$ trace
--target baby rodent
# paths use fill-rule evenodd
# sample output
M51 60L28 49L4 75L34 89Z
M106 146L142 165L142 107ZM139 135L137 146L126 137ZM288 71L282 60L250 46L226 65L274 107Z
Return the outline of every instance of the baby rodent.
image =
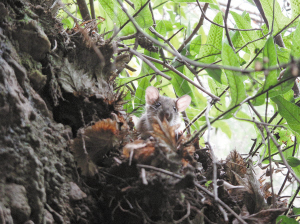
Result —
M170 126L183 123L180 117L179 112L183 111L188 107L191 102L191 98L189 95L185 95L177 99L175 99L160 95L158 89L150 85L146 90L145 96L146 102L146 112L142 115L137 124L137 129L141 134L141 138L145 139L151 136L149 132L154 130L153 129L152 125L156 119L160 119L162 122L165 116Z

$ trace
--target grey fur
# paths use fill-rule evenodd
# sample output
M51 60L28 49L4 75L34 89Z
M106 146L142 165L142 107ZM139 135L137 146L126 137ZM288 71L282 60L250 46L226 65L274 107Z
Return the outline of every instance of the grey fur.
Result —
M156 119L163 120L165 116L168 121L170 126L173 126L177 124L181 124L182 122L180 115L178 111L178 106L177 104L178 100L182 98L182 100L186 106L184 109L189 105L190 101L190 97L186 95L178 99L175 99L164 96L159 95L157 88L156 90L158 95L158 99L154 93L154 97L148 94L152 94L155 88L154 87L150 87L152 91L147 91L150 88L148 87L146 91L146 98L147 103L146 107L146 111L141 117L137 125L137 130L141 133L141 137L144 139L150 137L150 131L154 131L152 125ZM152 104L148 103L151 102Z

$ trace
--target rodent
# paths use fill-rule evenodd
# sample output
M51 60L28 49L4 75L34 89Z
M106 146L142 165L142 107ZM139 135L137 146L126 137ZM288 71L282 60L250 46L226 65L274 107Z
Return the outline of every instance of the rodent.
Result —
M145 96L146 102L146 112L142 115L137 124L137 131L141 133L142 140L151 136L149 132L154 130L153 129L152 125L155 119L160 119L162 122L165 116L170 126L179 124L183 125L183 122L181 118L179 113L185 110L189 106L191 102L191 98L188 94L176 99L160 95L158 89L150 85L146 90Z

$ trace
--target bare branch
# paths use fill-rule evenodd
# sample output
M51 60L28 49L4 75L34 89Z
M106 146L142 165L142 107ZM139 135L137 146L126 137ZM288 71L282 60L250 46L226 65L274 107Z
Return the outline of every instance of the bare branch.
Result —
M227 23L228 15L231 2L231 0L228 0L228 1L225 13L224 20L225 30L227 39L229 43L229 44L233 50L234 52L235 50L235 49L232 42L230 37L228 28Z
M203 24L204 19L204 15L203 13L202 13L199 21L197 25L191 34L182 44L178 49L178 50L176 51L181 52L186 45L190 42L195 34L196 34ZM205 13L208 7L209 3L205 3L203 10L204 13Z
M77 4L78 4L81 15L83 19L83 20L87 21L92 19L89 12L87 5L85 0L77 0Z
M225 27L221 25L214 22L208 18L205 14L205 13L201 7L201 6L198 0L197 1L198 5L200 9L206 20L207 20L213 24L220 27L225 28ZM259 30L263 30L259 28L247 29L241 29L231 28L227 28L231 30L244 31L248 31Z
M291 168L288 163L285 157L282 152L281 148L277 141L273 136L270 131L267 125L264 125L265 129L270 137L277 148L277 150L278 150L282 160L284 164L289 171L298 183L300 184L300 180ZM254 111L258 118L262 121L263 121L262 117L260 115L256 110L249 100L248 103L253 111Z
M174 72L182 78L194 85L197 88L204 92L211 97L216 100L220 100L220 98L207 91L207 90L196 83L192 80L187 77L176 69L170 65L167 64L162 61L159 60L148 56L144 55L144 57L152 61L160 64Z

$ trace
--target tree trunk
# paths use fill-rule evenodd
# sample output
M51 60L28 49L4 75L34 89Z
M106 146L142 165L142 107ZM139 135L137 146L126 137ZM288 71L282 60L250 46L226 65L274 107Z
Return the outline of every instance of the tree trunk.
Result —
M66 62L70 69L74 66L74 62L82 60L73 54L73 63L67 62L66 37L62 26L49 11L53 1L21 1L17 0L0 3L0 92L0 184L0 223L101 223L101 211L96 210L96 201L92 197L88 197L81 189L88 193L89 189L85 186L79 177L73 157L68 148L68 142L83 122L79 116L79 112L68 114L72 98L64 99L68 94L63 91L57 81L58 71L64 68ZM93 65L100 64L97 57L87 64L83 61L81 65L85 64L85 72L90 73L89 68L96 69ZM91 56L95 58L95 52L85 47L80 53L88 60ZM100 118L107 117L109 113L103 109ZM72 127L56 122L70 123ZM74 43L70 42L69 48L72 48ZM67 106L61 107L65 101ZM73 120L79 120L75 125Z

